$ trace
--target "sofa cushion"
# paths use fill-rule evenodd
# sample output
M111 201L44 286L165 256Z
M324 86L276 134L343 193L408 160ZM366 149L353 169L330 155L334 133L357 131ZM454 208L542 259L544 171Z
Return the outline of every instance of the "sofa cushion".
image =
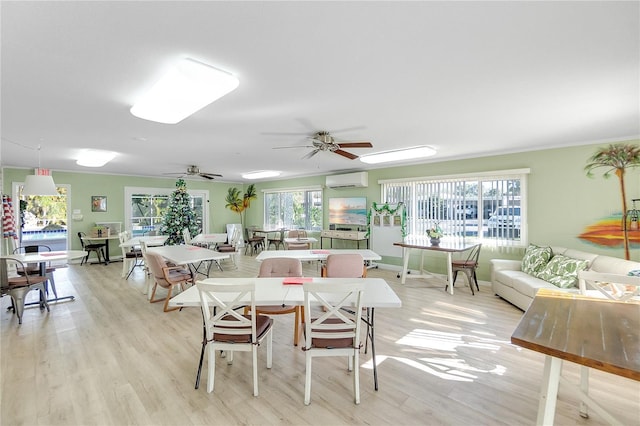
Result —
M541 279L530 276L527 276L513 281L513 289L522 294L529 297L534 298L538 290L542 288L553 289L558 289L558 287L548 282Z
M545 267L551 258L552 254L552 251L550 247L540 247L530 243L526 250L522 260L522 271L528 274L535 276Z
M560 288L567 288L576 287L578 282L577 272L586 269L589 265L589 260L571 258L563 255L557 255L552 258L538 275L538 277Z
M514 282L526 279L531 276L521 271L509 270L499 270L494 272L494 279L499 282L508 287L514 287Z

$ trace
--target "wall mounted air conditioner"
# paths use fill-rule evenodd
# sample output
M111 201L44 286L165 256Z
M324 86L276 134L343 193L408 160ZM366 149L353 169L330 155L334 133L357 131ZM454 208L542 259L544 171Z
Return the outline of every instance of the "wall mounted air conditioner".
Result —
M344 188L368 187L368 172L358 172L354 173L351 173L339 175L326 176L326 186L333 189Z

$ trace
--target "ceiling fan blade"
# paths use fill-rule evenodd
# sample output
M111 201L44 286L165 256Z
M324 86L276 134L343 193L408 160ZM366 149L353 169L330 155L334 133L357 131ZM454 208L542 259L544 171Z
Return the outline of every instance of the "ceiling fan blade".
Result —
M344 148L371 148L373 147L371 143L369 142L342 142L337 144L339 147Z
M213 179L216 177L221 177L223 176L219 174L209 173L199 173L199 175L208 179Z
M338 150L332 151L337 154L345 157L352 160L358 158L358 156L356 155L340 149L336 149Z
M272 147L272 149L280 149L297 148L314 148L314 146L310 146L306 145L304 146L288 146Z
M316 149L314 150L302 157L302 159L308 159L312 157L320 151L320 149Z

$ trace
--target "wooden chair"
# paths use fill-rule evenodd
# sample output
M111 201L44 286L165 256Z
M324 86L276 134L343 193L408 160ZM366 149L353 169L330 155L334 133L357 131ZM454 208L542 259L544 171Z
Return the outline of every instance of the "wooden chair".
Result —
M452 271L453 275L452 280L454 286L458 272L462 272L467 276L467 280L473 296L475 294L473 286L474 281L476 288L479 292L478 279L477 281L476 270L479 265L478 261L482 244L477 244L469 249L467 257L462 259L452 260ZM448 288L448 283L445 289L445 292Z
M245 255L247 254L247 250L250 249L250 256L257 252L264 247L264 237L260 236L256 236L254 230L247 228L245 228L245 237L247 244L245 248Z
M19 324L22 324L22 320L25 304L25 299L28 292L32 290L40 290L40 309L42 310L46 307L47 311L50 311L46 298L46 291L45 282L49 279L45 276L32 274L24 274L20 275L17 271L26 271L29 266L18 260L10 258L0 258L0 296L10 295L14 312L17 315Z
M273 244L276 250L278 250L281 245L284 249L284 241L285 229L283 228L278 231L274 233L277 234L277 237L270 237L266 240L268 240L267 249L269 249Z
M312 361L313 357L342 356L348 357L348 371L353 370L354 400L356 404L360 404L359 373L359 353L361 345L360 334L360 313L363 307L362 295L364 290L364 283L355 281L350 283L331 284L323 283L303 283L305 310L311 315L311 300L321 303L324 311L318 318L314 318L305 322L305 344L304 348L306 365L305 380L305 393L304 402L306 406L310 404Z
M290 242L286 244L288 250L307 250L311 249L311 242L306 242L300 241L302 242ZM307 234L305 230L289 230L288 233L288 238L307 238Z
M191 273L182 266L168 266L163 257L155 253L146 251L146 263L150 270L154 280L152 291L150 298L150 303L156 303L164 300L164 313L178 309L180 307L168 308L168 302L172 295L173 287L179 285L183 291L186 284L193 284L193 278ZM158 285L167 289L167 296L162 299L154 299Z
M269 258L262 261L259 272L258 277L302 277L302 265L300 260L289 258ZM255 310L256 314L276 315L291 314L295 314L294 321L294 334L293 339L294 347L298 345L300 330L299 326L304 322L304 310L302 306L284 305L276 305L268 306L257 306ZM247 306L244 311L245 316L249 311Z
M366 277L367 271L362 255L355 253L357 254L332 254L328 255L325 263L321 269L321 277L347 278L361 278Z
M88 261L91 252L95 252L97 256L99 263L104 263L106 266L106 258L104 250L106 246L106 243L99 243L87 242L83 239L87 235L83 232L78 232L77 234L81 242L82 249L88 252L86 256L81 260L81 265Z
M232 364L234 351L244 351L252 353L253 376L253 395L258 396L257 350L263 341L267 339L267 369L272 367L272 337L273 319L263 315L240 315L236 309L247 304L247 296L250 296L250 308L252 312L256 312L255 299L255 283L245 284L214 284L198 282L197 286L200 296L205 326L208 352L208 368L207 391L213 393L214 385L217 350L225 351L227 363ZM231 299L231 302L222 301Z

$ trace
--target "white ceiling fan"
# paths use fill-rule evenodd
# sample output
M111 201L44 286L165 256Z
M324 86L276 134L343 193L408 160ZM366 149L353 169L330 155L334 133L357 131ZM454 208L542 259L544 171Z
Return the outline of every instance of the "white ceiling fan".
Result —
M352 141L338 142L328 131L318 131L309 137L312 145L298 146L274 147L274 149L301 148L301 147L312 148L314 149L301 158L305 159L309 159L321 151L332 152L352 160L357 158L359 156L345 150L342 148L372 148L373 146L369 141Z
M166 175L177 175L181 177L188 176L198 176L208 180L212 180L218 177L222 177L222 175L213 173L201 172L198 166L194 165L187 166L186 172L178 173L163 173Z

